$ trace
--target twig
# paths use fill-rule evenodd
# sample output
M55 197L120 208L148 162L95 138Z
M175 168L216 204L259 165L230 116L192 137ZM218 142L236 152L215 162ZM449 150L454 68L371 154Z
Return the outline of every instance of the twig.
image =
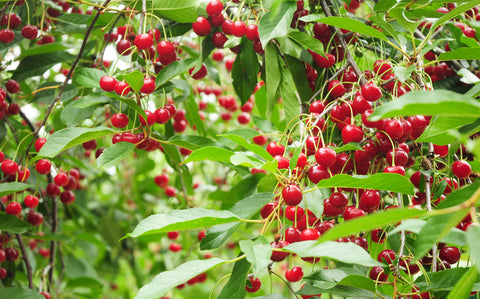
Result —
M430 176L429 175L425 175L425 188L426 204L426 208L428 211L432 211L432 207L431 202L432 202L431 197L430 180ZM437 270L437 261L436 257L437 253L437 246L435 243L432 249L432 264L431 268L432 272L436 272ZM429 157L434 154L433 144L429 142L428 147L428 157Z

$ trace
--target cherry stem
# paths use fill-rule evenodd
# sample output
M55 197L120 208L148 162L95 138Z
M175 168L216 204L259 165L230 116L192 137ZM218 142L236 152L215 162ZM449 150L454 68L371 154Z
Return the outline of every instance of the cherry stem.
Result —
M428 212L432 211L431 198L430 180L430 176L429 175L425 175L425 188L426 204L426 208ZM437 246L435 243L432 249L432 258L433 256L432 265L432 272L436 272L437 270ZM433 144L429 142L428 147L428 151L429 155L434 152Z
M274 274L276 276L281 279L290 290L295 297L296 298L298 299L299 298L295 293L295 292L291 287L289 283L282 277L278 274L273 271L270 271L270 273Z

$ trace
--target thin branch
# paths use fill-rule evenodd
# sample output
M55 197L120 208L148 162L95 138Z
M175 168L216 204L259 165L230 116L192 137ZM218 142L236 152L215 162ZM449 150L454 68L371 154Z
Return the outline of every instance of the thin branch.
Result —
M26 123L29 128L33 131L35 131L35 128L31 121L28 118L22 111L21 109L19 113L19 114ZM13 101L10 95L9 96L8 92L6 98L8 103L12 103Z

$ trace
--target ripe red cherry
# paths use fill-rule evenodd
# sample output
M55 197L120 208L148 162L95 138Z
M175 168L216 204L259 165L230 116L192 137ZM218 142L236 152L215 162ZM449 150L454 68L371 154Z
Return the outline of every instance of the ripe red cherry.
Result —
M313 166L308 170L308 174L307 174L309 179L312 183L317 184L320 180L325 179L330 177L330 175L327 169L319 165L315 165L317 166Z
M289 252L279 251L277 251L273 250L270 259L275 262L279 262L285 259L289 254ZM290 244L289 242L281 240L274 242L271 243L271 247L274 249L279 249L284 247Z
M385 249L378 254L377 259L380 262L385 262L388 264L392 264L393 262L396 258L396 253L394 250L390 249Z
M6 260L9 261L16 261L19 255L19 253L17 249L10 247L5 249L6 256Z
M51 299L51 295L47 292L44 291L39 293L45 297L45 299Z
M239 123L244 125L249 123L251 118L249 113L243 112L242 113L238 115L237 120Z
M217 15L221 13L223 9L223 5L222 1L218 0L213 0L209 2L206 7L206 11L209 16L213 16Z
M5 86L8 92L12 93L16 93L20 91L20 86L18 82L16 80L10 79L5 84Z
M4 262L6 258L6 254L4 250L2 249L0 249L0 263L3 263Z
M60 195L60 199L62 203L67 204L72 204L75 200L75 195L72 191L68 190L67 191L63 191Z
M234 22L231 27L231 32L234 36L239 37L241 37L245 35L246 31L246 24L242 21L239 20Z
M350 142L359 142L362 140L363 136L363 130L359 127L355 125L348 125L343 128L341 133L342 135L343 142L344 144L348 144Z
M111 120L112 125L116 128L123 128L127 126L129 122L129 119L127 115L123 113L116 113L112 115Z
M245 36L250 40L255 42L256 41L260 41L259 35L258 32L258 26L254 24L251 24L246 27L246 29Z
M155 82L154 78L150 77L146 77L148 78L144 78L144 83L141 89L140 88L140 92L147 94L148 94L152 93L155 89Z
M391 66L390 62L383 60L377 60L374 64L373 69L375 73L376 74L383 77L383 76L387 76L391 74L393 69L392 64Z
M325 56L312 52L311 52L315 62L319 67L324 68L328 68L332 67L335 63L336 61L335 56L329 53L326 53Z
M324 111L325 107L325 105L322 101L318 100L312 102L309 108L309 112L311 113L315 113L320 114Z
M0 42L4 43L8 43L12 42L15 38L15 33L10 29L3 29L1 30L0 31Z
M0 268L0 279L1 279L3 280L7 275L8 274L6 269L5 269L1 267Z
M294 184L291 184L282 189L282 195L284 200L287 205L291 206L295 206L299 204L302 200L303 196L300 187Z
M287 271L286 270L285 277L286 279L291 282L295 282L300 281L303 277L303 271L301 267L297 266L291 269Z
M20 203L16 202L11 202L6 206L5 211L6 213L11 215L16 216L20 215L21 211L22 211L22 207Z
M452 171L454 175L460 179L464 179L469 177L472 172L472 169L469 163L465 161L459 160L460 161L455 161L452 166Z
M441 260L450 264L454 264L457 263L461 256L461 254L460 250L456 247L443 247L439 252L439 256Z
M36 170L38 173L46 175L46 174L50 173L51 167L51 163L49 160L45 159L42 159L38 161L36 165Z
M24 203L26 207L33 208L37 207L39 203L39 198L35 196L31 195L27 195L24 200Z
M380 88L373 83L371 82L369 82L362 86L361 91L362 96L368 101L370 102L374 102L381 98L382 94L382 92Z
M384 123L384 130L392 139L396 140L400 139L403 135L403 128L402 124L399 120L395 119L389 119L391 120L386 120Z
M145 126L151 126L156 122L156 118L154 113L150 111L146 110L148 111L145 111L147 118L147 120L146 121L142 115L139 115L139 119L141 124Z
M167 109L163 108L160 108L156 110L154 114L155 114L156 123L163 124L167 123L170 118L170 113Z
M380 192L376 190L367 190L361 195L360 200L360 205L370 210L375 209L379 206L381 198Z
M207 74L207 68L205 64L202 64L201 68L197 71L194 74L195 67L192 67L189 71L190 76L194 79L197 80L203 79Z
M9 159L5 159L1 164L1 170L7 175L14 175L17 173L18 169L18 164L15 162Z
M134 40L134 45L140 50L147 49L153 46L153 36L150 34L146 33L142 33L142 34L137 35Z
M396 165L398 166L388 166L382 171L385 173L395 173L399 174L403 176L405 175L405 170L403 166Z
M265 219L271 215L278 205L278 203L276 202L270 202L261 208L260 213L262 218Z
M232 31L233 21L226 19L225 19L222 24L221 26L222 30L225 34L230 35L232 34Z
M321 147L315 154L315 159L318 164L326 168L327 168L335 164L336 160L336 153L333 149L324 147Z
M387 273L386 275L383 268L379 266L375 266L370 270L369 275L370 279L377 281L387 281L388 277Z
M168 174L165 173L160 175L155 176L154 181L156 185L162 188L166 188L168 186L169 178Z
M36 151L39 152L40 150L46 142L48 140L45 138L38 138L35 142L34 146L35 146Z
M217 31L219 32L215 32L212 37L212 42L216 48L220 49L224 47L224 45L228 40L228 39L223 32Z
M116 47L118 54L125 56L129 55L132 51L132 45L129 39L123 39L119 41L118 40Z
M27 180L29 178L30 174L30 170L27 168L23 166L19 166L18 171L17 169L18 176L18 180L19 182L23 182Z
M160 41L157 46L157 51L160 56L165 57L171 57L176 55L175 50L175 46L171 43L168 41L162 40L164 41Z
M261 282L259 279L249 275L248 280L250 282L250 286L249 287L248 282L245 286L246 291L250 293L254 293L258 291L259 290L261 286Z
M317 240L321 235L319 231L314 228L307 228L309 229L305 229L301 232L300 239L301 237L301 241L313 240Z
M130 88L128 84L124 81L118 81L116 84L114 89L117 94L122 96L126 95L130 92Z
M27 39L32 40L36 38L37 38L38 32L38 30L36 26L32 25L26 25L22 28L21 32L22 36Z
M284 146L273 141L268 144L266 149L269 154L273 156L282 155L283 155L285 150Z
M331 95L329 96L334 98L343 96L346 92L346 88L345 87L340 81L336 80L333 80L328 83L327 88L327 89L329 93Z
M405 151L400 148L398 148L394 150L393 149L388 151L386 157L387 163L391 165L392 165L393 161L393 156L394 158L395 165L397 165L405 167L408 161L408 155Z
M360 217L366 215L365 211L363 210L351 207L352 208L347 207L343 212L343 216L345 220L349 220Z
M115 88L117 81L115 78L108 76L102 76L100 79L99 84L101 88L105 91L110 92L114 90L115 90Z
M211 29L211 25L207 19L205 17L199 16L196 21L192 24L192 28L195 33L199 36L206 36L210 33Z
M253 137L253 139L254 143L261 146L265 145L268 140L268 137L265 135L260 135Z
M329 198L329 202L333 207L337 209L341 209L345 208L348 204L349 200L347 195L345 193L341 192L335 192L331 194Z
M169 246L169 250L173 252L178 252L182 250L182 246L180 244L176 243L171 243Z
M180 232L178 231L172 231L167 233L167 237L171 240L176 240L179 236Z
M31 225L38 226L42 224L44 219L43 215L40 213L30 210L28 214L27 215L27 220Z
M288 227L285 231L284 235L285 237L285 241L290 242L288 243L293 243L301 241L301 231L296 227Z

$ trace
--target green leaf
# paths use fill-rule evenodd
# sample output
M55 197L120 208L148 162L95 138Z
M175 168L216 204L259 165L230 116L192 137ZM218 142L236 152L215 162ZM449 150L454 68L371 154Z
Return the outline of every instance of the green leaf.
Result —
M391 24L386 21L385 20L385 14L383 13L378 13L371 16L370 19L373 22L385 33L391 36L399 43L399 33ZM380 3L379 1L377 4ZM397 0L392 0L395 1Z
M458 134L457 130L463 126L472 123L479 118L477 117L439 115L431 119L430 123L419 138L416 139L417 142L429 142L433 143L437 145L447 145L455 142L458 138Z
M16 287L2 287L4 288L0 288L0 298L6 298L25 299L45 299L45 297L37 291L32 289Z
M475 265L469 268L469 269L462 277L457 283L454 288L450 291L446 299L453 299L470 298L470 291L472 290L473 286L477 281L478 276L478 272Z
M282 60L280 69L282 73L282 78L280 86L280 91L282 99L284 105L285 117L285 122L288 124L297 117L301 113L300 100L297 95L294 82L290 70Z
M262 147L258 145L249 143L242 137L238 135L230 134L224 134L220 135L216 135L219 137L224 137L229 139L244 147L254 153L268 161L273 161L274 158Z
M140 92L140 90L143 86L144 82L144 75L139 71L135 71L133 72L132 72L122 76L123 80L136 92Z
M171 144L185 148L191 150L195 150L203 147L210 146L215 146L216 142L209 138L200 136L192 135L174 135L167 141Z
M374 11L377 12L386 12L397 4L397 0L381 0L377 2L376 2L374 7Z
M198 15L197 12L197 8L200 3L196 0L170 0L154 1L152 0L150 5L147 5L147 7L151 7L155 14L179 23L191 23L195 22ZM143 3L139 2L140 10Z
M150 282L145 285L139 290L134 299L156 299L164 295L169 290L181 284L186 282L190 279L214 267L225 263L224 260L216 258L209 258L211 259L189 261L172 270L163 272L159 274Z
M464 48L459 48L454 50L445 52L439 55L437 59L439 61L460 60L476 60L480 59L480 48L470 48L462 47Z
M446 14L445 14L431 25L430 31L433 32L439 26L448 21L453 19L458 15L480 4L480 0L472 0L467 3L460 6L458 6Z
M273 199L273 193L268 193L256 193L243 199L235 204L229 211L243 218L248 219L255 215L264 205ZM212 227L207 230L206 237L202 239L200 246L201 250L207 250L217 248L223 244L240 225L240 223L227 223L229 224L217 225Z
M309 86L305 73L304 62L292 56L288 55L284 55L288 68L291 73L298 93L300 97L302 102L306 102L310 100L313 96L313 92Z
M253 274L256 278L261 271L266 270L271 261L270 259L272 252L272 248L269 242L265 238L264 236L260 236L253 241L251 240L242 240L238 243L241 249L246 255L246 259L253 265Z
M265 163L258 159L244 152L237 152L232 156L230 158L230 162L234 165L238 166L239 165L247 167L261 168L263 167Z
M396 223L404 219L419 217L424 215L428 212L415 209L391 209L389 210L381 211L361 217L346 221L344 223L336 225L320 237L319 241L325 241L336 240L336 239L358 233L364 231L366 232L375 229L379 227L383 227L389 224Z
M359 246L352 243L342 243L331 241L327 241L319 244L317 241L304 241L291 244L283 248L287 251L292 252L302 257L312 257L327 258L346 263L367 266L383 266L383 264L373 260L369 253Z
M69 47L59 43L51 43L47 44L30 47L23 50L21 54L18 58L18 60L21 60L28 56L30 56L49 53L54 52L61 51L69 49Z
M272 113L274 105L278 100L278 88L280 84L281 80L281 72L279 64L279 60L276 48L273 43L268 43L265 49L265 74L266 80L265 84L266 92L266 97L260 99L261 101L256 101L256 104L262 117L269 119Z
M0 212L0 230L12 233L23 233L25 232L32 227L30 224L21 220L17 217L6 213L4 212Z
M258 25L258 30L262 46L265 50L265 47L270 40L278 37L282 37L288 34L293 15L296 9L295 2L289 1L276 1L275 6L262 17Z
M337 174L330 178L322 180L317 184L318 187L323 188L337 187L348 188L371 189L382 190L414 195L414 186L406 177L398 174L388 173L378 173L370 176L358 175L353 176L345 174Z
M100 138L107 135L114 133L114 130L102 126L91 128L73 127L67 128L57 131L50 136L47 141L41 149L36 158L42 157L46 157L51 158L56 157L59 153L72 147L94 139Z
M336 153L341 153L341 152L357 150L364 151L362 147L361 147L359 143L353 142L351 142L347 144L340 147L332 147L332 149L334 149Z
M98 157L96 161L97 167L101 166L105 167L109 167L117 165L121 161L129 156L131 152L135 149L135 144L127 142L120 142L106 148L105 149L102 154Z
M227 163L230 163L230 158L234 155L233 151L213 146L205 146L207 147L200 148L192 152L183 162L184 163L195 161L201 161L208 160Z
M207 131L205 127L205 122L201 118L199 112L198 105L193 96L188 96L188 99L184 102L184 106L186 110L186 117L188 122L192 124L196 128L198 133L203 136L207 135ZM185 84L189 85L189 83L185 81L180 81L185 83Z
M427 277L423 275L419 276L415 281L415 283L420 289L420 291L445 291L452 290L455 286L468 271L470 269L468 268L455 267L455 268L448 269L437 272L427 272Z
M85 88L100 88L99 82L101 78L102 77L108 75L103 71L98 69L90 68L79 68L81 69L76 69L74 73L73 74L72 80L74 84Z
M449 115L478 117L480 114L480 103L468 96L447 90L435 90L431 91L415 91L409 92L393 101L384 104L375 109L369 119L375 121L384 118L398 116L425 115Z
M0 197L1 197L18 192L23 191L29 188L35 188L35 185L33 185L17 182L3 182L1 183L0 184Z
M403 230L411 232L418 234L421 230L427 223L427 221L422 219L405 219L400 225L396 226L393 230L389 232L389 236L390 235L397 233ZM457 246L462 246L466 245L466 233L463 231L454 227L450 230L446 236L441 239L441 243L442 242L450 244L453 244Z
M72 107L77 108L86 108L92 106L100 105L105 104L110 102L109 98L100 94L94 93L85 96L77 99L73 102Z
M435 243L439 242L442 238L448 234L453 227L457 225L460 220L458 219L463 219L469 210L467 209L462 209L449 214L441 215L436 215L431 217L427 220L427 224L420 230L415 241L415 261L417 261L423 257L432 247Z
M385 35L381 32L357 20L345 17L330 16L332 17L326 17L318 18L314 20L309 19L310 21L314 21L322 23L344 29L361 34L381 39L381 40L388 41Z
M244 38L242 44L242 50L240 54L236 57L232 67L232 72L233 86L242 103L243 104L248 101L254 90L257 83L257 77L260 67L256 55L256 53L253 48L252 42Z
M397 66L393 67L394 72L396 77L403 83L404 82L411 77L412 72L416 70L416 68L414 65L410 65L408 68L403 66Z
M148 217L141 221L132 232L123 238L130 237L137 237L139 236L179 230L195 229L224 223L237 222L241 220L238 216L228 211L224 211L210 210L202 208L191 208L193 209L179 210L174 210L167 213L156 214Z
M175 61L164 67L157 75L156 82L156 86L160 86L163 85L178 75L184 73L194 66L196 62L196 58L190 58L186 59L183 59Z
M16 69L14 73L12 78L18 81L22 81L28 78L42 75L53 66L58 63L60 63L72 60L76 57L65 51L56 51L50 53L28 56L21 60L19 65Z
M246 259L239 259L235 264L231 275L227 283L224 287L220 293L217 298L222 299L244 299L246 294L246 290L245 288L247 276L249 270L251 265Z
M477 269L480 271L480 226L470 225L466 232L467 241L469 248L469 253L475 264Z
M480 188L480 181L477 180L471 184L468 185L460 189L456 190L449 194L446 199L439 204L438 209L444 209L459 205L470 199L471 197L475 195L476 191Z
M291 30L288 34L288 35L291 39L295 41L307 50L311 50L319 54L324 54L324 50L323 45L319 40L308 34L304 32Z
M61 112L61 117L60 117L63 123L68 126L73 126L77 125L90 118L95 110L95 107L92 106L84 108L76 108L72 105L76 102L71 102L63 108Z

